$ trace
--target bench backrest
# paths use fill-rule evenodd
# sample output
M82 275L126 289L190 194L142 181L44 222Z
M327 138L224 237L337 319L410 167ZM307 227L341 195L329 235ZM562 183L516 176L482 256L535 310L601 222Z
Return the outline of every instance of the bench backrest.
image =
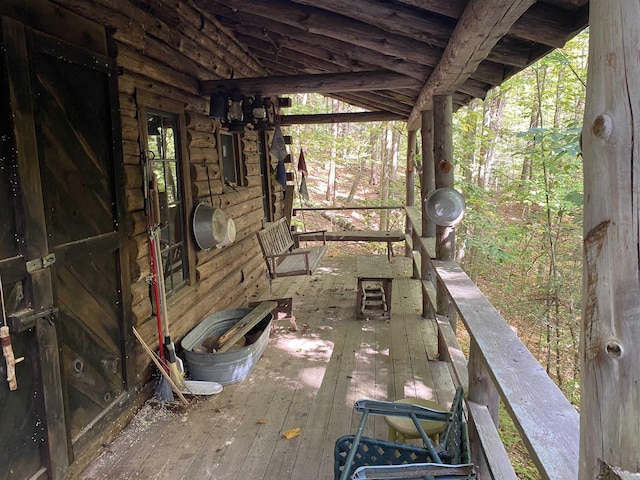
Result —
M262 230L258 232L258 240L264 256L279 255L287 252L293 247L294 243L286 217L282 217L274 222L268 223Z

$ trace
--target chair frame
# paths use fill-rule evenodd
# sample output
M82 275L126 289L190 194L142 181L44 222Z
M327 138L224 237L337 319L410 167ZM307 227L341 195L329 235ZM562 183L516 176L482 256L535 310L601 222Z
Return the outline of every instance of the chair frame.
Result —
M453 475L449 478L476 478L470 460L468 431L464 416L463 403L463 388L458 386L450 412L439 411L416 405L400 404L386 401L360 400L355 403L354 409L363 414L355 435L348 435L338 438L334 450L334 474L336 479L345 480L359 467L377 467L383 465L412 464L424 464L423 470L434 470L433 466L442 465L457 465L471 472L457 477ZM364 427L369 415L400 416L411 418L423 442L423 447L367 437L363 436ZM434 446L420 424L420 420L444 421L446 424L444 432L438 444ZM427 473L422 476L406 477L407 478L430 478L433 474ZM382 470L383 474L391 472L392 468ZM361 477L356 478L386 478L384 477ZM386 452L392 452L391 459Z

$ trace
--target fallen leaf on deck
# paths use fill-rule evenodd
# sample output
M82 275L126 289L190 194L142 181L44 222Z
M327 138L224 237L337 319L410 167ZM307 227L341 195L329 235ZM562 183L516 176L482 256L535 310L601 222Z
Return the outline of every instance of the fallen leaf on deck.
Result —
M300 427L296 427L284 432L282 436L287 439L290 439L296 437L300 435L301 431Z
M256 421L258 422L256 423L261 424L265 424L267 423L267 419L266 418L262 418Z

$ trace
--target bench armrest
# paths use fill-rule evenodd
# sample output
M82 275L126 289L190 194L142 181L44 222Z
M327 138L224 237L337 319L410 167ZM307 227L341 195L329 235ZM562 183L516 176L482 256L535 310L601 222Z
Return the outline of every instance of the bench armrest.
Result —
M305 235L310 234L316 234L321 233L322 235L322 240L323 244L326 244L326 234L327 230L317 230L315 231L295 232L291 232L294 243L296 247L299 247L300 238L298 237L302 237ZM305 241L303 237L302 242L303 241Z

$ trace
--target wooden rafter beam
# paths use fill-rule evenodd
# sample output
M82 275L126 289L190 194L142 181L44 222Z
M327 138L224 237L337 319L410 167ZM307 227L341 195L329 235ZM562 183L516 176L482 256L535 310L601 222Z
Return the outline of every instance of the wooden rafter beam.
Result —
M292 7L290 3L279 0L256 0L249 2L242 0L195 0L200 7L220 14L222 23L233 29L252 30L268 37L275 31L288 41L299 41L320 49L324 48L365 62L374 64L384 69L401 73L426 81L426 76L422 76L426 66L429 71L440 61L442 49L402 36L390 34L378 28L334 14L305 6ZM476 80L493 85L501 84L505 77L505 67L497 61L483 61L471 77ZM295 51L295 45L291 44L285 45ZM317 39L317 34L323 37L321 43ZM523 64L519 59L516 64Z
M274 56L278 56L282 48L312 56L317 56L323 59L340 65L346 68L353 68L363 64L375 65L379 68L403 74L425 82L432 71L432 67L417 63L407 61L401 58L388 56L378 51L345 42L324 36L321 44L310 42L309 34L300 30L276 21L270 21L268 31L264 30L264 20L259 16L238 12L233 15L240 22L231 24L228 20L229 17L221 18L221 22L233 29L242 24L244 38L252 37L251 45L257 39L271 43Z
M414 79L397 73L385 71L376 71L372 72L357 72L296 75L216 80L205 81L201 82L201 93L205 95L211 94L220 88L230 89L237 88L245 94L258 93L264 95L274 95L288 93L330 93L371 90L379 90L409 88L419 88L422 84Z
M490 51L500 39L509 31L512 26L536 0L470 0L465 9L438 64L422 89L407 123L409 130L417 130L420 126L422 111L432 109L433 95L451 94L468 79L482 61L486 59Z
M421 10L392 3L386 0L341 0L292 0L296 3L329 11L376 27L389 32L409 37L422 42L444 48L447 40L455 27L455 20L432 14L427 10Z
M338 40L382 53L388 56L413 61L423 65L432 66L437 63L442 53L442 49L423 42L423 48L418 48L415 41L405 36L395 35L368 24L336 14L302 5L292 5L289 1L277 0L254 0L250 1L242 0L195 0L200 7L214 11L226 7L232 9L231 18L238 12L251 14L263 17L262 28L267 31L270 29L270 21L279 22L311 34L318 35Z
M576 2L576 6L572 8L564 8L539 2L531 6L513 26L508 33L512 36L542 44L550 47L561 48L567 40L586 26L588 22L588 5L584 2ZM425 11L439 14L454 19L459 19L463 13L467 0L397 0L399 3Z
M281 125L306 124L346 123L355 123L381 121L402 121L406 120L406 116L401 115L388 112L361 112L359 113L316 114L312 115L289 115L281 116Z

